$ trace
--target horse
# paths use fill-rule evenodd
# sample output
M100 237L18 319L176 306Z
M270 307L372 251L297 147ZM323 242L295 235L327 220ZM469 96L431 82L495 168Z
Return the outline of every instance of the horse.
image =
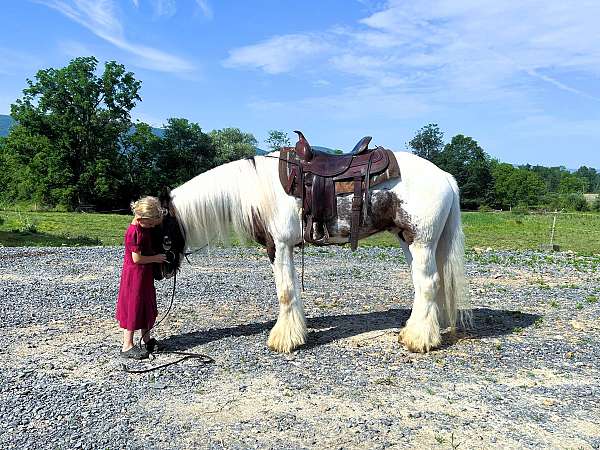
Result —
M272 351L289 353L305 344L307 339L307 329L298 276L294 261L294 248L304 245L301 200L285 193L279 178L278 169L280 151L230 162L203 173L161 196L162 205L168 212L161 229L175 258L162 268L167 278L178 270L186 249L200 248L218 241L227 241L232 232L246 236L265 247L273 271L279 305L278 317L268 337L267 345ZM432 163L411 153L394 151L401 175L376 186L369 193L370 213L362 219L359 240L384 230L393 233L398 239L410 269L414 288L414 298L410 317L400 331L398 339L410 352L427 352L441 346L443 330L455 331L458 323L469 325L470 317L464 268L464 235L462 230L458 186L453 176L443 171ZM337 197L337 216L327 223L330 244L343 245L349 242L353 193Z

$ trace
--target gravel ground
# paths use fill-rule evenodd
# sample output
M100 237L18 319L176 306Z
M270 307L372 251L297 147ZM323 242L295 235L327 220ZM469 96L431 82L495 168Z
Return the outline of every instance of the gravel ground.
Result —
M427 354L410 354L397 344L397 333L409 314L412 301L412 284L403 258L397 249L360 249L355 257L346 249L311 249L307 251L304 297L309 329L309 345L291 355L273 354L264 345L278 309L272 274L266 257L260 249L218 249L192 257L192 265L185 264L179 276L174 310L155 333L169 348L202 352L215 358L215 364L201 365L193 359L149 374L133 375L122 372L118 353L121 334L113 318L122 254L122 248L0 248L0 449L69 448L147 448L168 449L191 448L337 448L432 448L436 449L543 448L578 449L600 448L600 289L598 282L600 258L580 258L572 255L483 251L469 254L467 267L476 327L446 338L442 348ZM171 286L170 281L157 283L160 311L166 308ZM145 367L171 361L174 356L160 355L154 361L134 364Z

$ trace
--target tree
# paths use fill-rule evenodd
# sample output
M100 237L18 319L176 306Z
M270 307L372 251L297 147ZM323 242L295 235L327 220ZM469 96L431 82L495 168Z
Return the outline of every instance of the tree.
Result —
M131 133L127 134L123 139L123 147L122 151L127 164L127 186L124 193L126 198L132 199L137 198L143 195L155 195L159 193L163 185L161 184L163 180L158 171L158 159L163 149L163 143L161 137L154 134L150 125L142 122L138 122Z
M71 174L62 152L56 148L47 137L32 133L21 125L15 125L5 141L0 159L0 187L2 187L2 200L8 203L21 202L34 202L49 205L60 204L62 199L72 196Z
M420 129L414 137L409 141L408 145L414 154L435 163L436 159L442 151L444 144L443 133L439 128L437 124L432 124L430 123Z
M437 166L452 174L456 178L461 194L461 204L467 209L475 209L482 205L490 203L493 199L493 179L490 168L491 164L488 156L475 140L469 137L460 134L453 137L450 143L445 145L444 150L435 158Z
M562 174L559 184L559 189L558 189L561 194L568 194L575 193L582 194L588 191L589 184L587 179L578 176L567 172Z
M268 133L268 137L265 142L270 150L273 151L279 150L281 147L290 146L291 142L288 136L284 131L276 130L270 130Z
M574 175L582 179L585 179L587 183L587 192L592 193L600 191L600 173L597 172L595 168L589 168L585 166L581 166L578 170L574 172Z
M156 165L157 179L161 186L174 186L185 182L216 165L216 152L210 137L202 131L199 125L182 118L170 118L165 129L165 133L160 143L160 148L156 157Z
M257 139L250 133L246 133L237 128L223 128L225 129L211 131L209 135L216 152L215 165L220 165L232 161L256 155L256 149Z
M55 202L72 207L84 203L110 205L119 199L122 186L124 164L120 152L120 139L130 127L130 111L141 98L137 95L142 82L136 80L132 72L126 72L124 66L113 61L105 63L103 74L96 75L98 61L93 57L80 57L72 60L66 67L58 69L51 68L38 71L34 81L27 79L28 87L23 90L23 97L11 105L11 115L30 136L44 137L48 140L50 152L36 154L37 164L32 167L32 176L54 183L56 174L43 174L46 162L63 165L62 176L67 177L60 181L70 188L56 190L58 197L46 198L50 202Z
M492 161L492 174L494 182L494 202L496 206L507 209L519 205L534 206L539 205L543 197L546 193L546 186L543 180L534 172L521 168L516 168L510 164Z

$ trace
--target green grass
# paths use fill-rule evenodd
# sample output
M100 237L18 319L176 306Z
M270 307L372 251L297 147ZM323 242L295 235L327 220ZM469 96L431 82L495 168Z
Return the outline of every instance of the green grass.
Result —
M116 245L122 244L125 231L131 220L131 216L110 214L71 213L55 212L21 212L4 210L0 212L0 245L7 246L63 246Z
M499 213L495 212L463 212L462 217L467 249L485 248L513 250L540 249L542 245L549 244L553 217L552 215L536 214L519 215L508 212ZM559 245L561 251L569 250L582 255L600 254L600 214L589 214L583 215L569 214L557 216L555 230L554 243ZM362 241L360 245L381 246L397 246L397 239L389 233L382 233Z
M131 220L130 215L49 212L22 212L3 210L0 213L0 245L6 246L121 245L126 227ZM552 216L539 214L517 215L512 213L476 212L464 212L462 216L467 248L516 249L520 250L529 249L539 250L542 244L548 244L552 222ZM555 241L562 251L570 250L582 255L600 254L600 214L588 214L586 215L559 215L556 224ZM398 247L397 238L389 233L382 233L361 241L360 246Z

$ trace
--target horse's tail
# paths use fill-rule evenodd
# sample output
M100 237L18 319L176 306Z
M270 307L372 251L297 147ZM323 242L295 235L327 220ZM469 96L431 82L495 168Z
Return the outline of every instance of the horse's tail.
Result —
M464 236L461 223L459 189L453 176L448 175L448 181L452 190L452 205L441 235L438 244L436 259L442 278L442 286L444 294L444 300L442 305L438 304L444 324L454 330L458 319L462 326L471 326L471 312L468 299L468 288L464 271Z

